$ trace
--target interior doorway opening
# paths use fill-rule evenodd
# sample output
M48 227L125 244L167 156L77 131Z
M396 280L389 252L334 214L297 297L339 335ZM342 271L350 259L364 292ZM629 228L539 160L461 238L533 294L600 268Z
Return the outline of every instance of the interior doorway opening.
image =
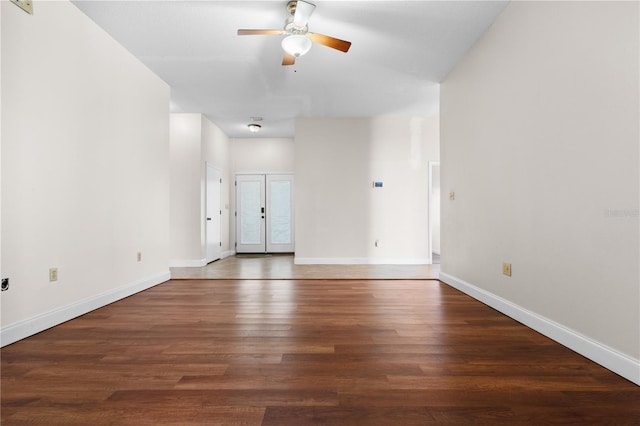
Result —
M429 164L429 236L429 255L430 263L435 264L440 264L440 161L431 161Z
M221 171L207 163L206 168L205 195L205 252L206 262L210 263L221 258L222 249L221 234L221 222L222 218L221 201L221 188L222 182L221 175Z

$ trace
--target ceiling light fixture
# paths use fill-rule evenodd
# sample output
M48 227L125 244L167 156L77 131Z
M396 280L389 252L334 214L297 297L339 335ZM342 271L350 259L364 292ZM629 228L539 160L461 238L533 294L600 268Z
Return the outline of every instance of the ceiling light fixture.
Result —
M311 49L312 43L310 39L305 35L300 35L294 34L288 36L284 38L281 44L285 52L297 58L305 54Z
M261 125L254 123L250 123L252 124L248 124L248 126L249 130L253 133L256 133L260 131L261 129Z

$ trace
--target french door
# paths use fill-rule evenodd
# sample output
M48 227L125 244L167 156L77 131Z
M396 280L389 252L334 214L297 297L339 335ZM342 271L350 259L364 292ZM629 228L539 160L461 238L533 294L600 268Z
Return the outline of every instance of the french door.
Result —
M236 175L236 253L277 253L294 251L294 242L293 209L294 205L293 194L293 174L252 174L252 175Z

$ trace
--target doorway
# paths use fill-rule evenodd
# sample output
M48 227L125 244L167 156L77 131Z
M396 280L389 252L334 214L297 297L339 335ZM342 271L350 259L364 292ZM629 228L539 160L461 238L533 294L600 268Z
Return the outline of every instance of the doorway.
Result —
M440 163L432 161L429 164L429 258L431 264L440 264Z
M221 174L220 170L206 163L205 201L206 205L205 211L206 217L205 230L206 260L207 264L221 258L222 247L221 238L221 224L222 212L220 207L221 189Z
M292 174L245 174L236 176L236 253L285 253L294 251L294 210L293 187L294 179Z

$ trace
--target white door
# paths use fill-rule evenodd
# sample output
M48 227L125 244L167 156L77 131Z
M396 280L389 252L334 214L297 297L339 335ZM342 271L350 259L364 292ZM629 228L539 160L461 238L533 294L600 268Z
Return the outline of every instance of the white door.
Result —
M222 213L220 205L221 191L221 175L219 170L208 164L206 166L206 183L205 187L206 209L205 239L206 243L206 259L207 263L217 260L221 258L222 245L221 240L221 217Z
M289 174L277 175L238 175L236 181L236 253L265 253L294 252L293 217L293 175Z

